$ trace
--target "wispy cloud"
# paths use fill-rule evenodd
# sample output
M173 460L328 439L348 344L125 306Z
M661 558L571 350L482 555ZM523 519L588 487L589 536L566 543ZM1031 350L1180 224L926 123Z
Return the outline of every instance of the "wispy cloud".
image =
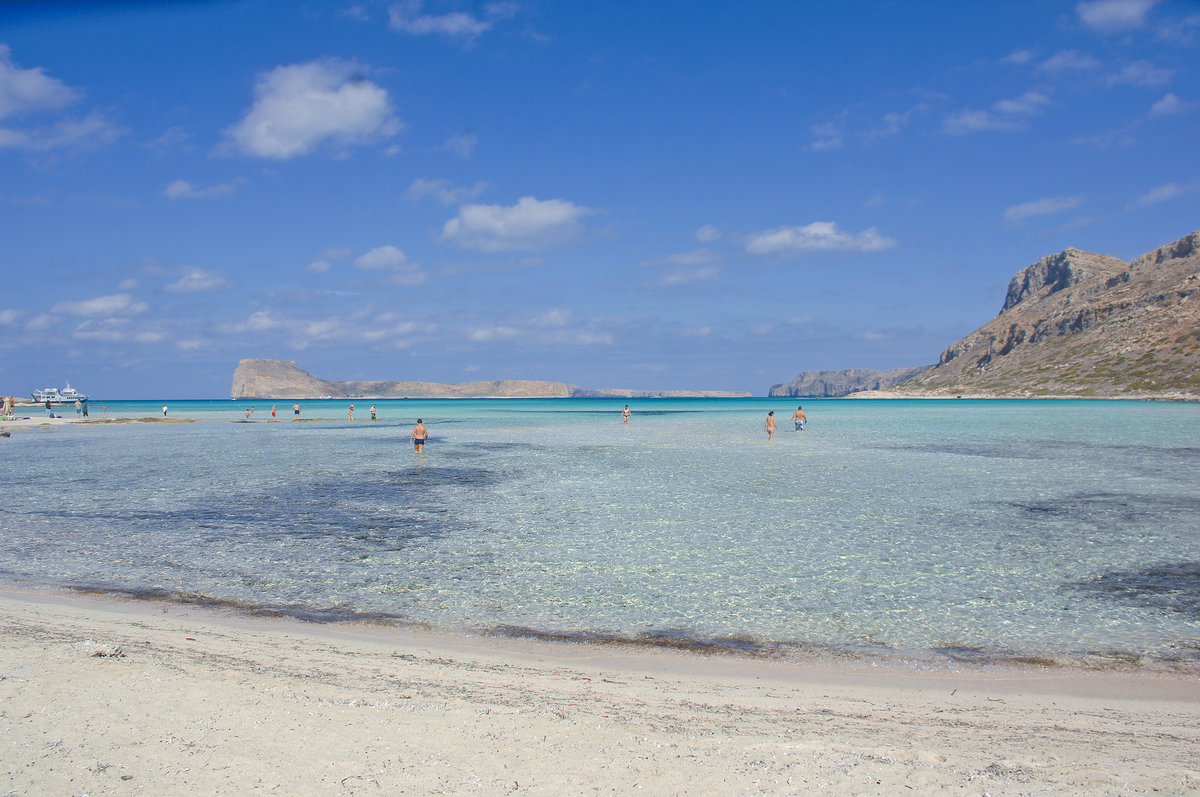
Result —
M165 290L175 293L195 293L215 291L227 288L228 284L224 276L217 272L198 269L193 269L184 274L179 280L166 286Z
M976 132L993 131L1003 131L1014 132L1028 129L1030 118L1042 112L1043 109L1053 104L1051 98L1043 92L1032 90L1017 97L1000 100L994 103L990 109L982 110L965 110L949 114L944 120L944 130L951 135L963 135Z
M1155 187L1137 198L1127 206L1131 209L1148 207L1172 200L1184 195L1200 191L1200 179L1185 183L1170 183Z
M386 90L364 78L357 63L327 58L304 64L281 66L260 75L254 91L256 100L241 121L226 130L226 146L250 156L281 160L307 154L326 142L341 147L395 135L403 127L393 114Z
M461 158L466 159L470 157L478 144L478 136L474 133L454 135L443 143L442 149L452 153Z
M1090 0L1078 3L1075 10L1083 24L1095 30L1107 33L1141 27L1145 24L1147 12L1161 0Z
M561 199L539 200L531 196L523 197L513 206L469 204L460 207L458 215L445 223L440 237L442 241L463 248L489 252L518 250L535 251L570 243L582 230L582 219L596 211Z
M144 302L138 301L128 294L113 294L75 302L61 302L54 305L51 309L51 313L66 315L90 317L115 316L123 316L140 314L146 312L150 306Z
M360 270L376 272L385 272L385 283L392 285L415 285L424 283L427 279L427 273L409 260L403 251L392 245L384 245L370 250L354 260L354 266Z
M179 199L184 198L188 199L211 198L230 195L236 191L244 182L242 177L229 182L202 188L183 180L176 180L170 183L164 190L163 195L172 199Z
M1150 87L1164 85L1170 81L1174 74L1173 70L1157 67L1149 61L1141 60L1127 65L1118 73L1110 77L1107 81L1108 85L1125 84Z
M1006 222L1013 225L1022 224L1030 218L1054 214L1075 208L1081 205L1086 197L1082 195L1077 196L1049 197L1023 203L1009 207L1003 212L1003 217Z
M1055 54L1038 65L1038 71L1052 75L1057 75L1068 72L1077 71L1090 71L1096 69L1100 66L1100 62L1093 57L1075 50L1067 50Z
M353 248L337 248L327 249L314 259L307 265L305 270L315 273L324 273L329 271L335 263L343 261L350 257L353 253Z
M754 254L765 254L789 256L796 256L816 251L878 252L893 248L897 245L896 241L880 234L873 227L856 234L840 231L835 222L814 222L808 225L782 227L750 234L745 251Z
M431 196L444 205L458 204L477 197L485 191L488 186L486 182L480 181L470 188L453 186L447 179L436 179L416 178L410 186L406 194L409 199L417 200L427 196Z

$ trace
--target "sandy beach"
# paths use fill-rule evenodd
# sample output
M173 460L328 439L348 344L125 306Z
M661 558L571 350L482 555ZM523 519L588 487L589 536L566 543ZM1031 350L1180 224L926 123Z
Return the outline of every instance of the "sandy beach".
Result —
M320 625L237 615L185 605L10 590L0 594L0 783L5 794L350 793L684 794L895 793L1046 794L1200 793L1200 680L1192 676L1048 670L916 673L841 662L788 663L647 649L470 638L367 626Z

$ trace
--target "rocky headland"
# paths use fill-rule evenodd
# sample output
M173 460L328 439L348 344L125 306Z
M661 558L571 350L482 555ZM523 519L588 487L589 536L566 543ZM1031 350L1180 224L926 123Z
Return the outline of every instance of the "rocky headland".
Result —
M299 367L297 362L267 359L242 359L235 370L231 390L231 399L276 399L285 400L327 398L384 399L389 398L567 398L746 397L751 394L716 391L640 391L616 389L589 390L554 381L512 380L481 381L455 384L413 381L334 381L317 378Z
M933 366L895 369L884 371L868 369L829 370L803 372L790 382L773 385L767 394L772 397L788 397L831 398L842 397L863 391L875 391L886 390L927 370Z
M891 394L909 396L1074 397L1200 399L1200 235L1199 231L1128 262L1113 257L1070 248L1040 260L1014 275L998 316L947 348L936 366L892 388Z

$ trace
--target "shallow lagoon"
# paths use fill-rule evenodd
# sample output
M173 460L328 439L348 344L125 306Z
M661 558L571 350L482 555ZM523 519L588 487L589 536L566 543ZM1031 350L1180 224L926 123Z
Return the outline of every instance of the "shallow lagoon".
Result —
M912 666L1025 661L1200 669L1200 404L1089 401L805 401L809 431L794 433L788 420L797 402L778 399L634 400L631 424L621 424L622 400L377 400L380 421L365 420L371 401L356 401L356 422L346 421L347 401L302 401L304 423L291 423L291 402L277 402L279 421L268 424L271 402L168 402L169 417L198 423L94 425L23 431L0 444L0 465L8 475L0 538L0 577L12 583L90 589L209 602L318 620L381 619L451 630L654 643L797 656L822 653ZM162 402L94 402L91 418L161 417ZM425 454L414 454L407 433L419 415L433 435ZM768 409L781 418L781 431L769 446L761 426ZM252 404L255 423L239 422Z

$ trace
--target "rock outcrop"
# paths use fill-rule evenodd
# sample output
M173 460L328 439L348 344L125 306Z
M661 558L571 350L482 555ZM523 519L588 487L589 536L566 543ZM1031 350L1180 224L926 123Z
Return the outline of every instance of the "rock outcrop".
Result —
M1200 398L1200 232L1196 232L1127 263L1118 258L1071 249L1043 258L1017 274L1010 283L1000 315L943 351L938 365L895 387L892 392L904 395L1058 396L1152 398Z
M864 391L886 390L927 370L933 366L922 366L914 368L895 369L884 371L860 369L814 371L804 372L788 383L773 385L767 394L772 397L808 397L837 398Z
M558 382L518 380L483 381L455 384L409 381L330 381L317 378L300 368L296 362L265 359L244 359L238 364L233 377L231 398L279 399L284 400L323 398L383 399L388 398L563 398L567 397L604 398L705 397L747 397L751 394L716 391L674 391L588 390Z

